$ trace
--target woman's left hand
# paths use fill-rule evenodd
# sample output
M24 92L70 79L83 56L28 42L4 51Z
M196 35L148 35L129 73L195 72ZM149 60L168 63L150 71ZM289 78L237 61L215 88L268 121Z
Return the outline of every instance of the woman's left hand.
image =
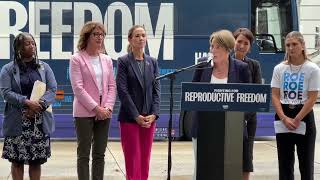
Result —
M152 114L153 115L149 115L145 117L145 121L147 125L147 127L148 129L155 120L156 118L156 116Z
M112 110L109 108L107 108L105 114L106 112L106 118L112 118Z
M106 120L107 118L111 118L112 114L112 111L103 107L97 106L96 106L94 110L96 113L96 120Z
M286 117L282 120L286 127L290 130L295 130L297 128L295 124L294 123L294 119L293 119L289 117Z
M40 113L42 111L42 107L40 103L37 101L33 101L28 99L27 98L25 102L28 107L28 109L29 109L35 113Z
M301 121L301 120L294 119L293 122L293 123L297 129L300 125Z

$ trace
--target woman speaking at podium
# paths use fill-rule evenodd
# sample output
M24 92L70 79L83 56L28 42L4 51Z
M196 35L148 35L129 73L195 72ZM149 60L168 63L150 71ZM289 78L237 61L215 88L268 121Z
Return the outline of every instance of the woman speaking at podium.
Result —
M212 61L197 68L193 76L193 82L204 82L217 84L236 83L249 83L251 80L249 69L247 64L238 60L236 60L229 55L234 50L235 40L232 33L227 30L220 30L211 34L209 42L210 44L210 52L212 55ZM198 123L199 117L198 112L193 112L193 120L192 133L195 159L196 159L197 149L197 143ZM245 128L244 133L244 141L247 142L247 132ZM199 59L199 62L206 61L208 60L207 56ZM195 166L194 175L194 179L196 179L196 164ZM214 159L211 160L214 161Z

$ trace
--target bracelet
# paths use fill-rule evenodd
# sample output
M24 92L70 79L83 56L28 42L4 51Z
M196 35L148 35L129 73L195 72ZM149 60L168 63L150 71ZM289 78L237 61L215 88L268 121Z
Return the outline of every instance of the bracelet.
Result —
M45 111L48 107L45 102L45 100L40 99L39 102L40 106L41 104L42 110L43 111Z
M284 117L279 120L284 121L286 117Z

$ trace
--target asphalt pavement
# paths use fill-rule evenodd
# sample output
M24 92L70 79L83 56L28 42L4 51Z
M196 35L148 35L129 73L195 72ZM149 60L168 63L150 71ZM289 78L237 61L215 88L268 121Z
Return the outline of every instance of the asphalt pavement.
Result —
M72 141L52 141L52 156L47 163L42 166L42 180L77 180L76 165L76 142ZM252 173L251 180L276 180L278 177L278 168L276 143L274 138L266 137L255 142L254 149L254 165L255 171ZM171 180L192 180L194 162L193 153L192 142L188 142L174 141L172 144L172 163ZM104 172L106 180L125 180L125 172L124 159L120 142L116 141L112 141L108 143L108 147L105 159L106 163ZM153 146L150 170L150 180L163 180L167 179L167 155L168 141L156 141ZM0 158L0 180L11 180L10 169L10 163L6 160ZM316 143L315 164L315 180L320 180L320 138L318 134ZM317 126L320 127L320 105L317 103L315 110ZM296 179L300 179L299 173L297 160L296 159L295 173ZM0 155L2 152L3 142L0 142ZM28 168L26 165L25 170L25 177L27 177Z

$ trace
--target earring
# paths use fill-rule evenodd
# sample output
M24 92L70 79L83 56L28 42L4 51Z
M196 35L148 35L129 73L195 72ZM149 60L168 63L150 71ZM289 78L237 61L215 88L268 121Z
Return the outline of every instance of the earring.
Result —
M18 58L21 59L21 55L20 51L16 52L18 53Z

